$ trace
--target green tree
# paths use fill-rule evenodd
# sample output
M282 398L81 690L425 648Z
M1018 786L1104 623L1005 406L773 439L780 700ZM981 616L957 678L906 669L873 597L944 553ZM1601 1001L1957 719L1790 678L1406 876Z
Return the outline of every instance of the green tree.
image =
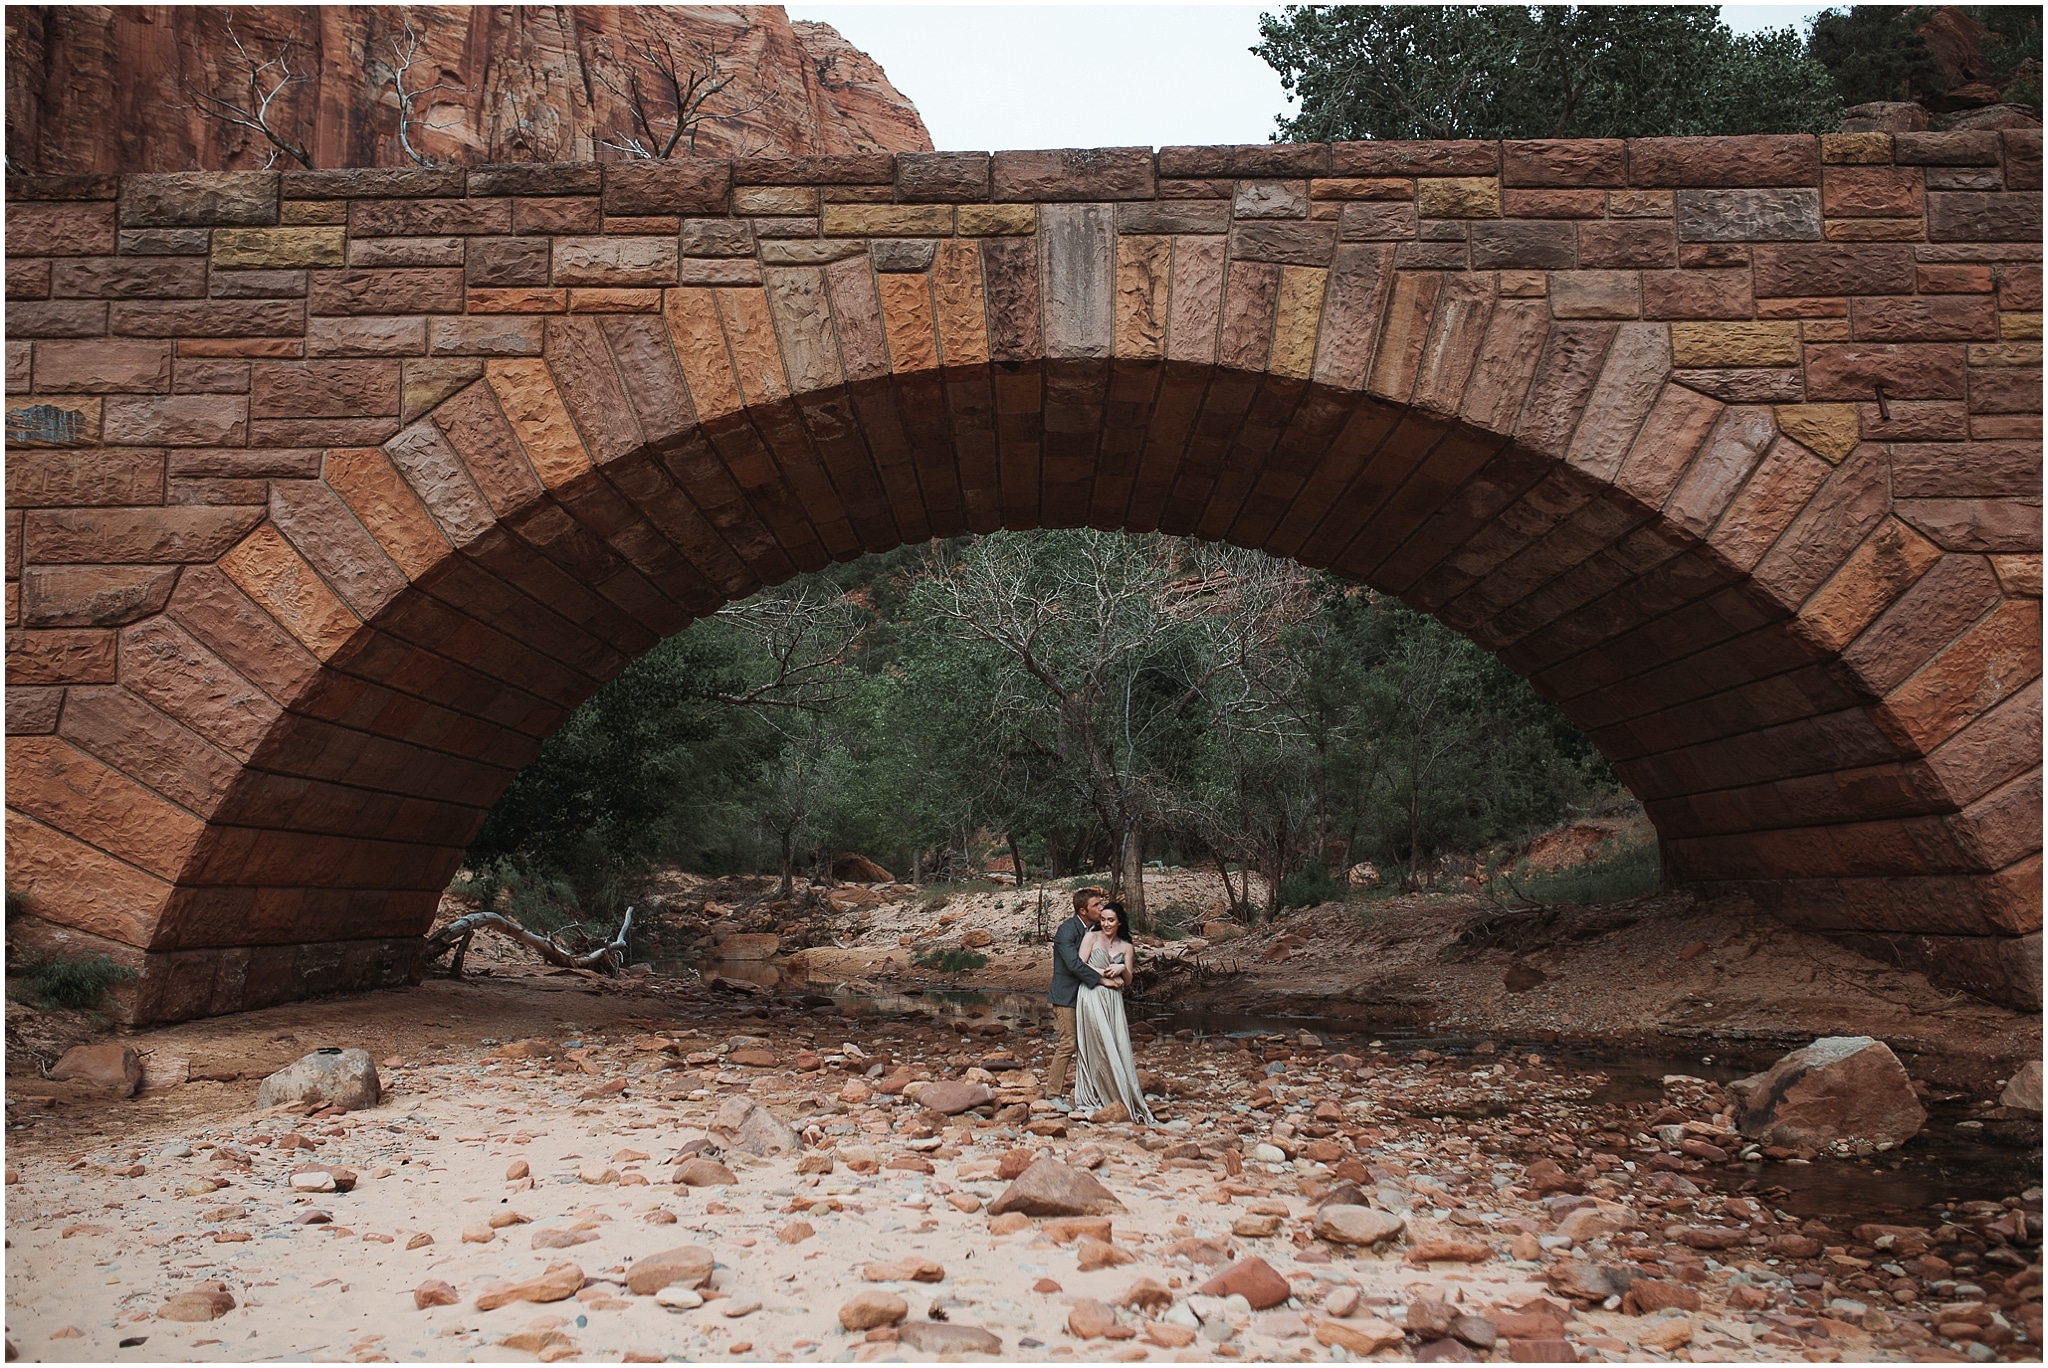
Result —
M1291 6L1260 18L1262 41L1251 50L1273 66L1301 104L1295 117L1278 119L1280 140L1604 137L1824 131L1840 126L1840 107L1831 78L1791 31L1737 36L1718 18L1718 6Z

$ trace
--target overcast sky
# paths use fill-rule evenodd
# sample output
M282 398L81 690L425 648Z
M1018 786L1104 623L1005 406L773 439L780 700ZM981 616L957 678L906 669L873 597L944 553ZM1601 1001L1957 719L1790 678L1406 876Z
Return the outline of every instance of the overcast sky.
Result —
M1246 50L1258 41L1258 5L878 5L815 3L787 5L791 18L823 20L882 64L892 81L917 106L941 151L1265 142L1281 112L1291 112L1275 72ZM1736 31L1802 25L1818 5L1726 5L1723 15Z

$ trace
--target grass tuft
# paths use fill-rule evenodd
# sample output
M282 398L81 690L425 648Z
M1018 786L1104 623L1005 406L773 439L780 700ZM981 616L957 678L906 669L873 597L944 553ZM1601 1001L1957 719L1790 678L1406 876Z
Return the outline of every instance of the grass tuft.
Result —
M39 1007L87 1010L97 1006L109 989L137 978L134 970L117 963L107 955L98 954L74 958L52 957L31 961L22 967L12 991L16 999Z
M955 947L925 952L914 957L914 963L919 967L943 973L956 973L983 968L989 963L988 957L966 948Z
M1657 842L1653 839L1629 841L1610 850L1594 862L1531 875L1519 883L1519 891L1532 901L1548 904L1594 904L1621 901L1657 893L1661 885L1661 864Z

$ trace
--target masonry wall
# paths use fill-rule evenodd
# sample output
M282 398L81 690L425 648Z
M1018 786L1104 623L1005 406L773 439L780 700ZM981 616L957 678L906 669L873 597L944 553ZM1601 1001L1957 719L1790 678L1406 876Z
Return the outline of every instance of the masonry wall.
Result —
M1679 873L2007 1001L2039 1001L2040 137L2003 133L1142 149L9 180L7 281L9 882L29 903L18 935L117 952L145 970L133 1014L178 1017L410 975L436 896L491 801L568 711L653 641L754 587L869 550L999 525L1155 528L1254 545L1394 591L1493 648L1585 727L1652 811Z

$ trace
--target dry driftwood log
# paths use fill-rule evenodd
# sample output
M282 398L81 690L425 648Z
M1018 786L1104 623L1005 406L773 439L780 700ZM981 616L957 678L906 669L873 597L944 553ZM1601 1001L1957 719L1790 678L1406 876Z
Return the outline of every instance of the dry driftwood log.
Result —
M460 916L427 939L427 959L430 963L454 947L455 955L450 967L452 976L461 976L463 959L474 933L480 929L494 929L535 950L548 962L567 968L592 970L615 976L625 964L634 908L628 907L619 930L609 942L584 954L575 954L553 939L527 929L506 915L488 910Z

